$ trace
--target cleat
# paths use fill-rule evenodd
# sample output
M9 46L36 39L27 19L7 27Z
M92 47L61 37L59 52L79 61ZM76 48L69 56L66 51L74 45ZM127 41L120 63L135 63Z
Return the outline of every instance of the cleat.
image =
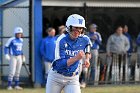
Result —
M12 86L8 86L7 89L8 90L13 90Z
M19 86L15 86L15 89L18 90L22 90L23 88Z

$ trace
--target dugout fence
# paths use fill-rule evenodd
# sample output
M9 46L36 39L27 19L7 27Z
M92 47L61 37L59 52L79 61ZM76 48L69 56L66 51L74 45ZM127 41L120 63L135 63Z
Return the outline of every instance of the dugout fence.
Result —
M112 85L129 84L139 84L140 82L140 72L139 63L137 59L138 59L137 53L132 53L131 60L130 60L128 55L126 54L120 54L112 53L112 56L106 56L106 53L103 53L102 55L101 53L97 63L98 64L96 69L95 69L99 76L95 76L99 78L95 80L91 79L92 77L92 75L90 75L95 73L91 73L92 68L91 67L89 68L88 77L88 84L91 85Z
M15 1L1 5L0 8L0 71L1 85L4 85L7 80L8 73L9 62L6 61L4 56L4 52L3 49L5 44L9 38L14 36L14 34L13 32L15 27L19 26L23 28L24 33L22 34L24 35L23 38L24 41L23 46L23 51L26 58L26 64L25 62L26 68L23 65L22 67L20 76L21 76L20 82L21 80L22 82L20 83L28 83L32 81L31 79L31 75L28 74L27 70L31 72L31 66L32 68L31 61L31 52L32 54L31 47L32 44L31 39L32 36L31 31L31 5L30 0L21 0L17 1L15 0Z

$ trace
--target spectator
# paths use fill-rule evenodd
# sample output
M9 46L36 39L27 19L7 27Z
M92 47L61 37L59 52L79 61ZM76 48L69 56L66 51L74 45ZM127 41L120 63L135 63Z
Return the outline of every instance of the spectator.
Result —
M64 25L62 25L58 27L59 34L55 36L57 37L55 38L57 38L64 33L65 33L66 29Z
M115 33L110 36L107 42L107 48L106 46L107 54L107 58L109 58L108 62L107 63L108 67L111 65L112 61L112 54L115 54L120 55L120 58L117 59L120 59L122 54L124 54L122 55L126 54L130 47L129 41L128 40L126 36L124 35L123 34L123 27L121 26L117 26L115 29ZM119 75L117 74L121 73L121 71L116 72L115 70L115 73L118 73L116 74L113 76L112 75L112 80L114 80L114 76L116 78L117 77L117 80L119 80L119 77L118 77ZM121 63L120 64L121 60L120 62L119 60L119 66L122 64L124 63ZM114 70L113 72L112 70L112 74L114 74ZM115 75L118 75L118 76L117 76Z
M132 76L134 75L134 72L131 70L133 69L131 59L133 48L132 43L132 39L129 33L128 32L128 27L129 26L125 25L123 31L124 35L128 38L130 46L129 50L127 51L128 65L129 68L127 69L130 69L130 77L129 75L130 79L134 79L133 78Z
M95 24L91 24L89 27L90 32L89 33L88 35L92 43L91 50L91 68L92 72L91 70L92 74L91 72L92 78L93 80L94 78L94 85L95 85L99 84L97 83L99 80L99 73L97 69L98 63L98 58L99 52L98 54L99 47L101 44L102 40L101 36L99 32L97 32L97 25Z
M137 55L138 59L137 57L138 62L137 60L139 66L140 64L140 34L139 32L137 39L136 38L137 50Z
M128 57L128 64L131 65L131 55L133 54L131 54L133 50L132 43L132 39L129 33L128 32L128 27L129 26L125 25L123 31L124 35L128 38L130 46L129 50L127 51Z
M48 73L51 67L52 61L54 60L55 52L55 42L56 44L55 30L55 29L51 27L46 30L46 31L48 34L48 36L42 40L42 42L40 48L41 55L44 62L45 68L45 79L47 80Z
M112 54L110 53L115 53L120 54L125 53L129 50L130 46L129 42L126 36L124 35L123 34L123 30L122 26L118 26L115 30L116 30L116 32L110 36L107 42L107 46L106 51L107 49L107 55L109 56Z

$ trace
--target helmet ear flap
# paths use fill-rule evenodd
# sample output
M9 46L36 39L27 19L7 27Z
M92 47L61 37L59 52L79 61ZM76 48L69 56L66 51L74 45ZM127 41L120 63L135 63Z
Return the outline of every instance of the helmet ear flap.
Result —
M72 26L70 24L69 29L71 33L72 31Z

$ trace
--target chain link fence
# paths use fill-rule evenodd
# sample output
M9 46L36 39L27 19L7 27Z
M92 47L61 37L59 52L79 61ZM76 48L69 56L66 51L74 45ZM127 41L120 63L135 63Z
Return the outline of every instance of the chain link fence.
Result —
M10 37L14 37L14 28L17 27L22 27L23 29L23 41L24 39L23 48L23 52L26 58L26 69L23 65L22 67L20 77L21 75L21 81L26 81L30 79L32 77L28 75L27 69L31 71L31 70L30 49L31 44L30 42L31 38L30 33L31 33L30 28L30 7L29 0L24 0L20 2L16 1L11 3L5 4L7 5L0 6L0 37L0 74L2 86L6 80L7 82L7 77L9 73L8 71L9 63L4 57L4 46L7 41Z

